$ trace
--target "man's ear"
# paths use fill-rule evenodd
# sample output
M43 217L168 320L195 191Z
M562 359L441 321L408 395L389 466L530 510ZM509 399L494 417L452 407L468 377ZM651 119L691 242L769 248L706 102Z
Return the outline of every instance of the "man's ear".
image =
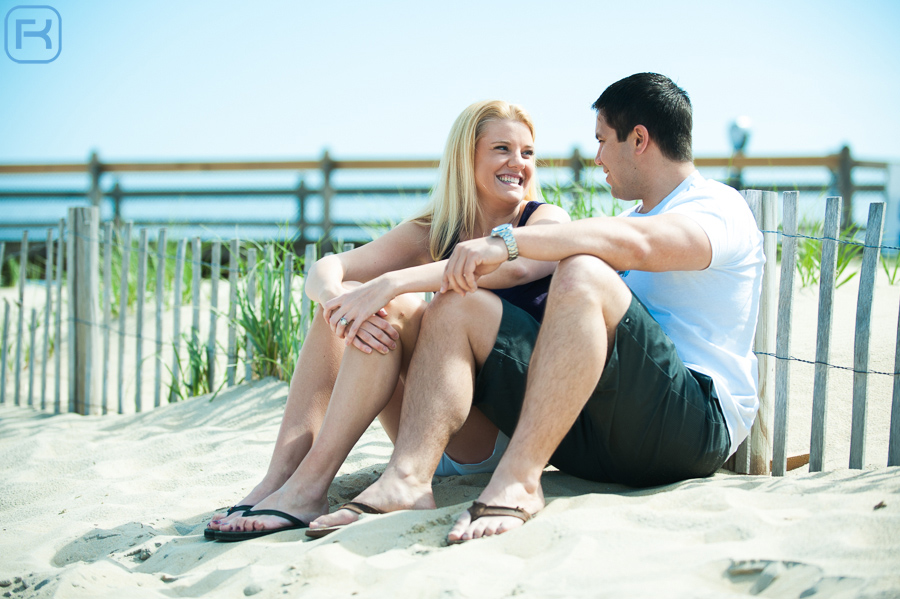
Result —
M647 128L643 125L636 125L633 131L633 137L632 141L636 154L643 154L649 146L650 142L650 137Z

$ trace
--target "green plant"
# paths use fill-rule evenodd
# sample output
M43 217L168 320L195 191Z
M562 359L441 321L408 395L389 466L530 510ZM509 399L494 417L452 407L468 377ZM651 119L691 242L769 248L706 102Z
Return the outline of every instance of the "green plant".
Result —
M880 262L888 279L890 285L894 285L900 282L900 252L896 252L890 258L883 253L880 256Z
M622 212L625 208L624 203L610 195L608 188L589 177L584 181L574 181L561 184L558 181L543 188L545 202L559 206L567 211L573 220L577 220L601 215L614 216Z
M800 235L796 238L797 244L797 260L796 264L802 287L814 286L818 281L820 273L822 245L821 235L824 225L819 221L802 219L798 227Z
M863 250L863 246L855 241L858 234L861 230L860 226L854 224L842 230L839 239L837 255L837 264L835 280L835 288L839 288L854 278L859 273L856 270L849 272L846 277L841 278L850 264L862 254Z
M173 381L169 388L169 402L181 401L195 396L212 393L210 400L214 399L225 384L225 379L215 390L211 388L209 373L209 361L216 358L207 351L207 346L197 339L195 339L193 334L185 333L181 337L186 347L187 359L184 363L180 354L176 352L176 361L179 372L178 383L173 382L177 378L173 376Z
M243 264L244 276L242 280L248 280L251 269L255 269L254 278L256 301L250 302L247 286L239 286L237 295L238 307L236 323L246 334L247 342L253 349L252 371L257 377L273 376L283 380L289 380L305 337L302 310L296 299L298 295L284 288L284 270L287 255L292 253L290 245L286 240L261 251L263 259L255 265ZM302 259L293 260L292 278L302 273ZM310 313L306 315L309 320L315 308L310 301ZM289 299L285 309L285 293Z

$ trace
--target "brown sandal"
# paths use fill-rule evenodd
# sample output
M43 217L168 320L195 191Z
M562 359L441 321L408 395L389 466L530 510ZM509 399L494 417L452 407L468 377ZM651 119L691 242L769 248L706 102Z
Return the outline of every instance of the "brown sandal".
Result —
M356 513L361 516L369 514L374 515L384 514L385 512L379 509L360 502L351 501L342 505L337 511L341 509L346 509ZM349 525L350 524L311 529L306 530L306 536L316 539L326 536Z
M514 517L520 519L524 522L527 522L534 516L523 509L518 507L491 506L475 501L468 510L472 522L483 517ZM448 544L459 544L465 542L461 539L456 541L448 541Z

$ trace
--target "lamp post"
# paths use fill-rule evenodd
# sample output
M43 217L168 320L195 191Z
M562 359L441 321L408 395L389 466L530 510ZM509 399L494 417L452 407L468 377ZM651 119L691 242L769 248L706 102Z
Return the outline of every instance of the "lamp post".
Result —
M750 118L746 116L740 116L731 123L729 130L729 134L733 149L732 161L734 162L737 158L742 157L744 150L749 142L751 122ZM737 189L739 189L743 186L741 169L733 165L729 174L728 184Z

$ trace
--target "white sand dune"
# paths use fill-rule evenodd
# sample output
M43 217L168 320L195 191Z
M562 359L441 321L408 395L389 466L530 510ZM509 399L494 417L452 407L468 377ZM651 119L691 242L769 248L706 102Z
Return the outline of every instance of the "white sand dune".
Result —
M779 597L900 597L900 467L794 475L782 479L724 474L648 490L590 483L554 471L545 475L544 489L552 501L532 523L504 536L447 547L444 538L454 518L475 498L487 479L485 475L441 479L435 487L440 510L398 513L372 518L316 542L296 531L237 544L207 542L201 534L212 509L238 500L264 469L286 395L286 385L270 380L229 390L212 401L202 398L143 414L117 417L41 416L16 408L0 409L0 579L14 597L149 597L196 596L423 597L553 597L638 596L721 597L757 594ZM376 424L362 438L331 489L333 505L351 498L376 478L386 462L392 446Z
M900 468L885 468L892 377L871 376L866 470L847 470L851 376L835 370L829 415L828 472L809 474L804 467L783 478L739 476L722 472L711 478L644 490L590 483L556 472L546 473L543 486L551 503L532 523L503 536L447 547L444 538L454 518L476 497L488 479L486 475L438 479L435 489L439 510L375 516L316 542L296 531L236 544L208 542L201 533L214 508L233 504L257 482L267 463L287 392L287 385L270 379L229 389L214 399L200 398L139 414L82 417L70 414L52 417L24 408L0 406L0 594L10 597L349 597L724 597L754 595L777 597L900 597ZM390 454L391 444L377 424L362 437L330 490L332 506L350 499L379 476ZM873 315L872 369L892 372L899 289L880 283ZM798 364L793 373L789 453L808 452L812 368ZM855 288L850 284L839 291L833 364L851 365ZM794 356L813 360L816 296L807 289L795 301Z

